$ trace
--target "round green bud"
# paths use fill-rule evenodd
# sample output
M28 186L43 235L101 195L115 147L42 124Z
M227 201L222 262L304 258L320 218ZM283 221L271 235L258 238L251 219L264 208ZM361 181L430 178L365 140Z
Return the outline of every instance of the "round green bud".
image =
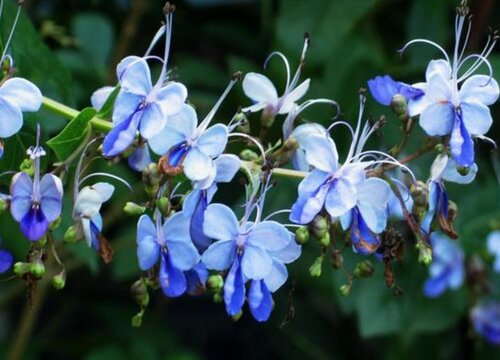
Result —
M332 266L334 269L339 269L343 267L343 257L342 253L338 250L337 249L332 252L332 256L331 260Z
M240 152L239 156L242 160L247 161L253 161L259 158L259 155L255 152L249 149L245 149Z
M317 277L321 276L322 270L322 268L323 256L319 256L313 263L310 267L309 270L310 275L313 277Z
M39 279L42 278L45 273L45 266L42 260L38 258L37 257L30 265L30 272L34 277Z
M144 213L147 207L141 206L133 202L127 202L124 207L124 211L127 215L134 216L140 215Z
M131 322L132 327L138 328L141 327L143 318L143 313L141 312L132 317Z
M321 239L323 236L328 230L328 222L326 218L320 215L317 215L310 224L310 229L312 233L316 238Z
M268 129L273 125L275 118L273 113L266 109L265 108L262 112L261 119L261 125L264 129Z
M52 231L56 229L60 226L62 219L60 216L50 224L49 229L50 230Z
M149 296L147 286L145 282L141 279L139 279L132 284L131 289L131 294L134 299L138 305L142 307L146 307L149 303Z
M213 295L213 301L218 304L223 302L223 298L221 293L219 292L218 292Z
M444 145L440 143L438 144L436 144L434 148L435 152L439 153L439 154L443 153L443 152L445 149Z
M20 171L25 173L32 177L34 176L35 169L34 168L34 161L30 159L24 159L21 164L20 167Z
M423 182L418 180L415 184L411 185L410 190L412 196L414 200L415 205L421 207L423 207L427 205L428 190L428 186Z
M299 228L298 228L295 233L295 239L298 244L302 245L308 242L310 237L310 235L309 230L307 226L303 226Z
M419 253L418 258L418 262L423 265L426 266L430 265L432 262L433 257L432 256L432 249L427 245L420 241L421 242L417 242L416 247L418 249Z
M170 209L170 202L168 198L166 197L160 197L160 198L156 200L156 205L160 211L163 216L166 217L169 215Z
M238 123L237 130L240 132L248 134L250 133L250 123L245 113L241 112L237 114L236 113L234 121Z
M339 287L340 294L343 296L348 296L350 294L351 290L351 284L344 284Z
M207 280L206 285L209 290L216 291L216 292L223 288L224 282L222 276L218 275L210 275Z
M16 262L13 266L13 271L16 275L20 276L24 275L29 272L30 272L31 268L31 264L30 263L22 262Z
M328 231L319 239L319 243L324 247L328 247L330 243L330 235Z
M35 247L38 249L42 249L46 246L47 242L47 238L45 234L44 236L43 236L35 242L34 243Z
M60 290L64 288L65 286L66 278L66 274L65 270L62 270L60 273L52 277L51 282L52 285L55 289Z
M74 225L70 226L70 228L69 226L64 235L64 240L63 238L64 243L66 243L70 244L75 243L79 240L78 238L76 229Z
M357 264L354 270L353 275L357 278L367 278L371 277L374 273L375 269L373 263L369 260L363 260Z
M397 95L394 95L391 101L391 107L396 116L400 117L402 119L407 118L407 104L406 100L404 96L400 94L395 94Z
M0 198L0 213L2 213L8 209L9 205L8 201L4 198Z

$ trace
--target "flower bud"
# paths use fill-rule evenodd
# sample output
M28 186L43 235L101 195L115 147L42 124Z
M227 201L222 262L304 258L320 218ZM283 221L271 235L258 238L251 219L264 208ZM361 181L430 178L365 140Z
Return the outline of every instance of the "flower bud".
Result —
M425 183L421 181L417 181L416 183L411 185L410 190L412 197L413 197L415 206L424 207L427 205L428 191L428 187Z
M30 159L24 159L21 164L20 167L20 171L25 173L32 177L34 176L35 169L34 166L34 161Z
M150 197L154 197L157 191L162 177L159 171L158 165L155 163L149 163L144 169L142 173L142 180L145 185L145 191Z
M321 276L322 271L322 267L323 257L322 255L318 257L310 267L309 270L310 275L313 277L317 277Z
M442 154L445 149L444 145L440 143L438 144L436 144L434 148L434 151L438 153L438 154Z
M59 217L57 219L50 224L49 229L51 231L55 230L60 226L62 219L59 215Z
M264 109L262 112L261 119L261 124L262 128L267 129L268 129L273 125L275 117L273 113L269 109L265 108Z
M160 197L160 198L156 200L156 205L163 216L166 217L169 215L170 211L170 202L168 198L166 197Z
M9 206L9 204L6 198L4 198L0 197L0 214L7 210Z
M224 282L222 276L218 275L210 275L207 280L206 285L208 289L216 292L223 288Z
M470 167L461 166L457 166L456 169L459 174L463 176L469 175L468 174L470 170Z
M369 260L363 260L357 264L354 270L353 275L357 278L367 278L371 277L374 273L374 267L373 263Z
M310 224L310 229L312 233L317 239L321 239L328 230L328 222L325 217L321 216L322 215L317 215Z
M42 249L46 246L47 242L47 238L45 234L44 236L43 236L35 242L33 243L36 248L38 249Z
M132 327L138 328L141 327L143 318L143 313L142 311L132 317L131 322Z
M69 226L64 235L64 240L63 238L64 243L68 243L69 244L75 243L79 240L77 235L77 231L74 225L70 226L70 228Z
M328 231L319 239L319 243L324 247L328 247L330 243L330 235Z
M127 202L124 207L124 211L127 215L134 216L140 215L144 213L147 207L141 206L133 202Z
M451 222L455 221L458 215L458 207L456 203L450 200L448 202L448 221Z
M351 290L352 284L344 284L339 287L340 294L343 296L348 296L350 294Z
M34 261L30 263L30 272L34 277L38 279L42 278L45 273L45 266L41 258L37 257Z
M400 94L397 94L393 96L391 103L391 107L396 116L402 121L406 121L408 119L407 104L406 100L404 96Z
M298 228L295 233L295 239L298 244L302 245L308 242L310 237L310 235L309 230L307 226L303 226L299 228Z
M65 270L62 270L60 273L52 277L51 282L52 285L55 289L60 290L64 288L65 286L66 278L66 274Z
M231 316L231 319L235 322L241 319L241 318L243 314L243 313L241 310L238 314Z
M149 296L147 287L145 283L142 279L139 279L132 284L131 289L131 294L136 303L143 308L147 306L149 303Z
M234 119L238 124L237 129L238 131L243 133L248 134L250 133L250 123L245 113L241 112L237 114L236 114Z
M31 264L30 263L22 262L16 262L13 267L13 271L16 275L20 276L24 275L29 272L30 272L31 266Z
M220 292L216 292L213 296L213 301L218 304L223 302L223 298L221 293Z
M253 161L259 158L259 155L255 152L249 149L245 149L240 152L239 156L242 160L247 161Z
M343 267L343 256L340 250L336 249L332 252L331 263L333 268L335 269L339 269Z
M432 260L432 249L421 241L417 242L416 247L419 252L418 260L421 265L427 266L431 264Z

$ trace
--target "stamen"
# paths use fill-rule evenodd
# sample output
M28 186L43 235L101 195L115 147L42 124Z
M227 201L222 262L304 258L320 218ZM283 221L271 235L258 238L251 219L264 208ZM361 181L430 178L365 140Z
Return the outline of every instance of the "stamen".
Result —
M289 209L281 209L283 210L278 210L273 212L267 216L267 217L262 220L265 221L277 215L285 213L291 213L291 210ZM301 226L300 224L299 227Z
M364 106L366 101L366 95L365 97L366 90L364 89L360 89L359 96L359 110L357 123L355 132L353 136L353 141L352 141L345 163L350 162L351 159L355 153L356 148L357 148L356 144L357 144L359 138L359 134L362 118L364 110Z
M10 33L1 57L0 59L0 63L3 63L11 41L20 15L21 10L21 6L24 1L23 0L19 0L18 3L18 7L15 19ZM3 8L3 3L2 6Z
M90 178L97 176L102 176L111 178L120 182L126 186L129 190L132 190L132 188L130 184L126 181L115 175L107 173L99 172L95 173L93 173L86 176L79 182L79 187L83 183Z
M261 154L262 159L265 159L266 157L266 153L264 149L260 143L256 139L251 136L247 134L241 133L239 133L235 132L237 133L232 133L227 136L230 137L241 137L246 139L252 142L256 145L259 150Z
M144 55L144 57L150 56L149 55L150 53L159 40L163 35L165 33L166 27L165 25L162 25L156 33L151 42L149 46Z
M167 77L167 67L170 49L171 43L172 28L173 18L173 13L175 10L175 6L167 2L164 8L164 12L166 17L165 32L165 44L164 61L161 73L159 77L158 84L163 84Z
M91 144L95 143L98 139L99 138L95 138L87 143L82 152L78 161L75 173L74 186L74 190L73 188L74 194L74 201L76 202L77 197L79 192L79 187L80 181L79 181L82 171L83 158L84 158L88 149Z
M270 54L269 55L266 59L263 66L265 70L267 67L268 63L272 57L277 56L282 59L283 62L285 66L286 70L287 77L286 78L286 82L285 93L288 88L289 88L290 84L290 75L291 77L290 67L288 61L284 55L281 52L275 51Z
M444 56L447 61L447 62L451 64L451 62L446 52L441 46L436 43L426 39L414 39L405 44L403 48L398 51L401 55L405 52L408 47L416 43L424 43L433 46L439 50Z

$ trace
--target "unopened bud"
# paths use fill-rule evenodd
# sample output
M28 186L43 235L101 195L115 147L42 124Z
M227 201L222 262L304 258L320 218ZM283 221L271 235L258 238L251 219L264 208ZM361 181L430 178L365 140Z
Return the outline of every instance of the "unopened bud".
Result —
M7 199L0 197L0 213L2 213L8 209L9 205Z
M143 280L139 279L132 284L131 289L131 294L136 303L143 308L147 306L149 303L149 296L147 286Z
M456 203L450 200L449 202L448 200L448 221L451 222L455 221L458 215L458 207Z
M328 231L319 239L319 243L324 247L328 247L330 243L330 235Z
M285 151L289 151L287 152L293 151L299 148L299 143L297 139L295 137L291 136L284 142L282 149Z
M141 327L143 318L143 313L142 311L132 317L131 322L132 327L138 328Z
M426 266L430 265L432 261L432 249L421 241L418 241L416 245L417 250L419 251L418 262L423 265Z
M238 123L237 129L238 131L243 133L248 134L250 133L250 123L245 113L241 112L236 115L234 120Z
M317 239L321 239L328 230L328 222L325 217L321 216L322 215L317 215L310 224L310 229L312 233Z
M436 144L434 148L434 151L438 153L438 154L442 154L445 149L444 145L440 143L438 144Z
M213 301L218 304L223 302L223 298L221 293L219 292L218 292L213 295Z
M339 249L338 251L337 249L332 252L332 256L331 260L332 266L334 269L339 269L343 267L343 256Z
M20 276L24 275L29 272L30 272L31 268L31 264L30 263L22 262L16 262L13 266L13 271L16 275Z
M253 161L259 158L259 155L255 152L249 149L245 149L240 152L239 156L242 160L247 161Z
M149 163L144 169L142 173L142 179L145 186L150 188L154 188L158 186L161 180L161 175L159 171L158 166L156 163Z
M35 259L30 265L30 272L34 277L39 279L42 278L45 273L45 266L43 262L40 258L35 258Z
M342 296L348 296L350 294L351 290L352 284L344 284L339 287L339 291Z
M261 124L262 128L267 129L268 129L273 125L275 117L272 111L268 108L264 108L263 112L262 110L261 120Z
M406 100L404 96L400 94L395 94L397 95L394 95L391 101L391 107L396 116L402 121L406 121L408 119L407 104Z
M321 276L322 270L322 268L323 256L319 256L313 263L310 267L309 270L310 275L313 277L317 277Z
M241 319L241 318L243 314L243 312L241 311L235 315L231 316L231 319L235 322Z
M295 233L295 239L298 244L302 245L308 242L310 237L310 235L309 230L307 226L303 226L299 228L298 228Z
M60 216L57 219L50 224L49 229L50 230L52 231L57 229L60 226L62 219Z
M24 159L21 164L20 167L20 171L25 173L32 177L34 176L35 169L34 166L34 161L30 159Z
M43 236L35 242L33 243L36 248L38 249L42 249L46 246L47 242L47 238L45 234L44 236Z
M127 215L134 216L140 215L144 213L147 207L141 206L133 202L127 202L124 207L124 211Z
M218 275L212 275L208 277L206 284L207 288L213 291L218 291L223 288L224 282L222 276Z
M421 181L417 181L415 184L411 185L410 190L415 206L424 207L427 205L428 192L428 188L426 184L425 183Z
M374 267L373 263L369 260L363 260L357 264L354 270L353 275L358 278L367 278L371 277L374 273Z
M60 273L52 277L51 282L52 285L55 289L60 290L64 288L65 286L66 278L66 274L65 270L62 270Z
M64 235L64 240L63 238L64 243L69 243L67 244L75 243L79 240L78 238L76 229L74 225L70 226L70 228L69 226Z
M166 197L161 197L156 201L156 205L160 212L161 212L162 216L166 217L169 215L170 209L170 202L168 198Z
M470 167L461 166L457 166L456 169L459 174L463 176L469 175L468 174L470 170Z

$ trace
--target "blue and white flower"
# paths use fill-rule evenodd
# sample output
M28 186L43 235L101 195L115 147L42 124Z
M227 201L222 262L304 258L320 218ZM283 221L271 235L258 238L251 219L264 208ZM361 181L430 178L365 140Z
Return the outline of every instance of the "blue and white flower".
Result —
M472 322L477 333L484 337L486 341L493 345L500 345L500 302L492 302L486 303L481 303L477 305L473 308L471 312L471 316Z
M416 100L420 98L424 95L424 91L418 87L418 84L414 86L401 82L393 80L389 75L378 76L368 81L368 87L372 95L377 102L383 105L390 106L394 96L398 94L402 95L407 101L412 100Z
M442 233L434 232L430 236L430 240L433 252L433 260L429 268L429 274L430 278L424 283L424 292L427 297L435 298L441 295L446 289L450 289L454 290L459 288L462 284L465 276L464 259L464 254L457 241L451 239Z
M490 233L487 238L487 248L490 254L494 256L494 262L493 267L494 271L500 273L500 230L495 230Z

